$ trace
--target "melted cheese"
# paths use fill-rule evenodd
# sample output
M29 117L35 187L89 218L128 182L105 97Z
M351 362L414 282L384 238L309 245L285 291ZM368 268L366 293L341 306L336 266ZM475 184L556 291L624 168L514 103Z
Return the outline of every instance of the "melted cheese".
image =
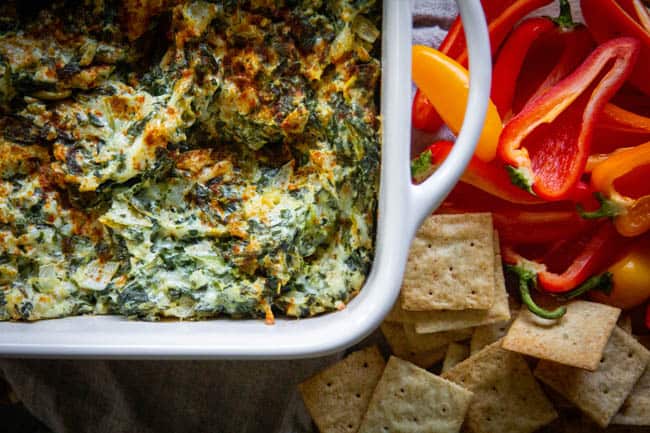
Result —
M92 1L78 18L65 2L55 2L40 14L40 24L29 17L16 17L17 29L0 35L0 125L5 132L0 144L0 319L33 320L79 314L117 314L149 320L163 318L198 319L225 315L272 319L274 313L302 317L340 309L360 290L372 262L379 156L379 126L374 99L380 69L374 44L379 7L372 1L301 2L299 6L267 1L248 2L245 6L188 0L156 0L140 2L125 1L114 10L114 2Z

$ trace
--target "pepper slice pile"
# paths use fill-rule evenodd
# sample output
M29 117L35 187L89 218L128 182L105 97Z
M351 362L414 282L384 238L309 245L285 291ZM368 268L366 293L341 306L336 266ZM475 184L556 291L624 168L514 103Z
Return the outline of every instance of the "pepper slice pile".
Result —
M522 300L532 312L548 319L563 316L564 308L548 311L535 304L536 292L543 292L564 301L585 295L612 305L626 298L625 309L644 305L650 297L650 288L643 291L630 267L641 270L650 265L650 242L634 243L636 238L650 239L650 92L650 13L640 0L581 0L586 25L573 22L568 0L559 0L560 17L525 17L549 0L484 0L494 63L491 103L493 128L485 127L482 144L456 187L437 211L442 213L491 212L504 249L503 258L519 281L518 287ZM420 56L414 56L414 78L419 90L413 102L414 127L436 131L444 120L453 132L458 130L465 102L460 91L454 92L448 81L429 82L425 77L434 75ZM453 148L453 141L435 141L412 162L413 178L421 180L438 167ZM457 19L439 50L460 69L468 62L461 21ZM496 156L492 157L484 137L492 137L499 129L494 119L503 119L503 129L499 132ZM444 92L453 103L441 99ZM640 245L632 253L629 244Z
M531 189L539 196L547 200L559 200L566 199L584 171L589 153L590 139L597 116L604 105L623 84L631 72L638 55L639 43L633 38L619 38L602 44L570 75L537 98L533 98L505 127L499 139L499 154L504 161L514 167L513 171L526 189Z
M509 119L512 114L516 114L522 107L514 102L516 92L519 100L527 101L547 90L574 70L587 56L593 48L593 41L585 26L574 24L568 0L561 0L560 5L560 16L554 20L548 17L535 17L526 19L514 29L503 45L495 61L491 94L492 99L497 107L500 115L505 119ZM543 49L546 53L534 52ZM557 59L555 63L549 55ZM529 67L522 71L523 66ZM539 58L539 62L534 61ZM551 69L547 69L550 64Z

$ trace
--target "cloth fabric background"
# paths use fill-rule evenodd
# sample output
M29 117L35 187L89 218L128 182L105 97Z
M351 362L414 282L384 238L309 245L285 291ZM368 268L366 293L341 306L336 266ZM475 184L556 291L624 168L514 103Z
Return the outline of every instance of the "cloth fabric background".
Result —
M296 389L296 384L345 355L342 353L324 358L288 361L113 361L0 359L0 369L25 407L55 433L204 433L310 433L316 431ZM438 47L457 12L456 4L450 0L415 0L412 5L414 14L413 42ZM415 133L413 137L413 148L417 149L431 142L433 136ZM377 333L361 344L378 343L386 350L381 337ZM552 6L538 14L556 15L556 9Z

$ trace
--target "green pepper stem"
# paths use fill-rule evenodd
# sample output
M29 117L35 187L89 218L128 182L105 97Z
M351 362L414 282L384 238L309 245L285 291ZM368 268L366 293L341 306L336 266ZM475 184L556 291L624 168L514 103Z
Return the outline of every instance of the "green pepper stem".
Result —
M564 300L570 300L580 296L592 290L597 290L609 295L613 287L613 274L609 271L604 273L592 276L576 288L560 296Z
M520 169L510 165L506 165L505 168L510 178L511 183L516 186L532 195L536 195L532 188L532 181L526 173L526 172Z
M585 211L583 207L580 204L576 205L577 210L580 215L583 219L596 219L608 217L614 217L621 213L621 209L616 203L612 201L607 199L603 194L599 192L595 192L594 196L601 206L596 211Z
M573 20L571 8L569 0L559 0L560 9L560 13L558 17L553 20L560 28L561 30L565 31L573 29L576 25Z
M553 320L561 318L566 312L566 307L564 306L559 307L554 310L547 310L537 305L532 298L530 291L530 285L536 288L537 282L537 274L533 271L520 266L506 265L506 269L518 276L520 294L522 301L529 311L542 318Z

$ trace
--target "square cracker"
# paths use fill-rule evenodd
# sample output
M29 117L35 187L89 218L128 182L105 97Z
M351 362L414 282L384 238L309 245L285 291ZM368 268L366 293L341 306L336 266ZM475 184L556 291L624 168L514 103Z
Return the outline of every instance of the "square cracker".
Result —
M522 310L510 328L503 342L503 347L509 350L571 366L577 367L594 371L598 367L603 351L620 315L620 309L602 304L585 301L574 301L566 305L568 310L563 317L555 321L544 320L539 318L526 309Z
M416 320L415 329L417 333L431 333L479 326L506 321L510 319L511 315L509 305L508 294L506 290L505 280L503 271L502 260L499 249L498 235L495 231L494 236L494 273L495 277L494 300L494 304L488 310L446 310L437 312L405 312L406 317L411 313L417 318L417 314L424 315L428 315L428 318L420 317L420 320Z
M437 349L419 352L410 348L407 341L405 332L402 324L385 322L381 326L381 330L390 348L392 353L396 356L409 361L418 366L427 369L444 359L446 352L446 347L441 347Z
M370 401L373 391L383 372L385 362L377 347L373 346L351 354L344 359L322 371L299 385L299 389L305 404L320 432L331 433L356 432Z
M376 388L358 433L427 433L431 432L442 433L455 433L459 432L472 397L472 393L454 383L450 382L428 372L408 362L395 357L391 357Z
M492 216L488 213L455 215L434 215L426 219L418 231L411 245L402 287L402 309L409 311L488 309L494 304L494 262Z
M500 348L501 341L497 341L444 373L442 377L457 383L473 392L474 396L465 420L464 431L475 433L531 433L554 420L558 415L532 374L524 358L519 354Z
M469 328L428 334L420 334L415 331L414 325L410 324L403 324L406 338L408 345L414 351L419 352L439 349L442 347L446 347L449 343L469 339L473 333L473 329Z
M469 346L466 344L454 343L450 343L447 350L443 363L442 369L442 373L444 373L452 368L456 365L469 357Z
M624 402L619 411L612 420L612 424L635 425L639 425L650 426L650 364L634 387L631 393Z
M622 405L643 373L650 359L650 353L631 336L616 326L610 337L596 371L589 371L544 360L540 361L535 371L535 376L573 403L602 427L606 427Z
M475 328L470 343L470 354L473 355L481 350L485 347L499 340L505 336L514 319L512 317L511 320L486 325ZM518 312L513 313L518 315Z

